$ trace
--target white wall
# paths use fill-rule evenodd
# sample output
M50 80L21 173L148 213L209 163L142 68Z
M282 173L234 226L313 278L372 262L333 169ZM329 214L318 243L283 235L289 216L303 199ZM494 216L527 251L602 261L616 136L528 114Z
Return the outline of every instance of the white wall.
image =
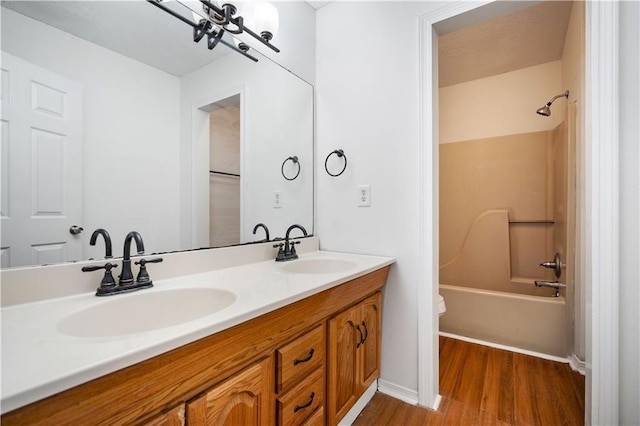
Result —
M192 205L193 213L186 204L182 219L185 230L194 229L191 242L186 242L186 247L208 246L209 224L209 143L208 134L194 142L193 138L209 127L207 112L197 109L241 91L240 109L241 157L241 241L245 242L263 239L263 233L254 236L250 233L256 224L262 222L268 226L272 237L284 237L287 227L297 222L312 232L313 226L313 87L264 58L255 64L238 55L226 55L212 63L182 77L181 91L182 123L183 181L188 184L193 173L197 174L192 183L193 199L207 201ZM297 156L301 168L300 175L293 181L286 181L281 174L282 163L290 156ZM274 191L281 191L282 208L273 208ZM186 224L192 217L194 222ZM295 173L289 170L290 177Z
M620 405L620 424L629 425L640 425L640 309L640 219L640 151L639 147L640 135L640 30L640 2L620 2L620 9L620 106L620 210L620 276L619 291L620 357L619 361L620 381L619 385Z
M176 202L179 198L179 79L173 76L2 7L2 50L82 84L84 89L84 223L85 257L104 257L104 248L100 242L95 248L87 245L93 229L104 227L110 232L114 246L114 255L121 255L124 236L131 230L138 230L145 240L147 252L172 250L179 246L179 207Z
M391 269L384 295L382 334L382 379L415 393L417 389L417 309L431 310L431 306L416 306L419 258L418 209L418 160L419 154L418 113L418 16L443 5L438 3L416 2L335 2L317 10L317 149L317 227L322 249L393 256L398 261ZM328 176L324 169L325 158L332 150L343 148L349 163L343 176L335 178ZM357 185L371 184L371 207L357 207Z
M440 88L439 92L440 100L439 123L440 143L447 143L533 132L551 130L561 123L564 118L566 110L566 98L558 98L551 107L552 113L550 117L540 116L534 112L549 101L552 97L565 91L561 83L562 69L562 61L554 61L498 75Z

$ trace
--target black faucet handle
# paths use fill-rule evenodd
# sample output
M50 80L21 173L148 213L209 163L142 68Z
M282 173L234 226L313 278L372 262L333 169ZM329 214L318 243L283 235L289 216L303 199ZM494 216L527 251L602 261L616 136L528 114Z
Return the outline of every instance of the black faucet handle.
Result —
M283 243L273 244L274 249L275 248L279 248L275 261L280 261L284 260L285 256L285 250L284 248L285 244Z
M302 243L299 241L291 241L290 244L290 256L294 257L292 258L297 258L297 254L296 252L295 245Z
M140 265L139 272L136 279L136 282L141 283L146 283L151 281L148 272L146 268L146 263L159 263L163 261L163 258L146 259L143 258L135 262L136 265Z
M138 261L134 262L136 265L140 265L142 267L146 265L148 263L158 263L163 262L163 258L160 258L146 259L143 258Z
M101 282L100 288L108 288L115 287L116 283L111 271L112 268L117 268L118 265L107 262L107 263L101 266L95 265L82 267L82 272L90 272L104 269L105 273Z

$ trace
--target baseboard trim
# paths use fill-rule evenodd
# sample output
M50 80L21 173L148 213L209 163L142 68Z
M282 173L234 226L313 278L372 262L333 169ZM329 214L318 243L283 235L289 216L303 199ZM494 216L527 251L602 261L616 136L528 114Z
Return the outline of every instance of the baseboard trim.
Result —
M586 366L585 361L582 361L576 354L572 354L569 358L569 364L572 369L573 370L579 373L584 376L586 375Z
M416 391L400 386L382 379L378 379L378 391L394 398L413 405L419 405L418 395ZM435 411L437 411L442 400L442 396L438 394L429 408Z
M442 396L439 394L438 394L435 399L432 405L431 409L435 411L437 411L442 400Z
M382 379L378 379L378 391L407 403L414 405L418 405L418 396L417 391L410 389L404 387L387 381Z
M373 397L377 391L378 385L377 381L374 381L342 419L338 422L339 426L350 426L356 419Z
M549 360L569 364L571 364L570 359L523 349L494 343L459 335L443 332L439 332L440 337L441 336L459 340L490 347L536 357Z

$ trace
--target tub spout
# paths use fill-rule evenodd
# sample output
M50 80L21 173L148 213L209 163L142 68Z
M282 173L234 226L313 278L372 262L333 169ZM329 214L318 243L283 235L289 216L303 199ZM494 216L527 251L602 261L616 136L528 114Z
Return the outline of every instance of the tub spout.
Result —
M557 281L553 282L546 281L540 280L536 280L535 282L535 286L538 287L547 287L556 289L555 297L557 297L561 294L559 292L561 288L565 288L567 286L566 285Z
M538 287L548 287L558 289L566 287L566 285L557 281L553 282L538 280L535 281L535 286Z

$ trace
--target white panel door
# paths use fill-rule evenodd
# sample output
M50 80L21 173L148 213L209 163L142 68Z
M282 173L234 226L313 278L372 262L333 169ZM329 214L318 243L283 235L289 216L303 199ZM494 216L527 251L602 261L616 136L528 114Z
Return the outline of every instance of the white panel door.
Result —
M74 225L82 226L82 85L2 51L1 91L2 113L0 125L2 140L0 165L1 187L0 205L1 235L0 259L3 267L9 267L62 262L82 259L82 234L72 235L69 228Z

